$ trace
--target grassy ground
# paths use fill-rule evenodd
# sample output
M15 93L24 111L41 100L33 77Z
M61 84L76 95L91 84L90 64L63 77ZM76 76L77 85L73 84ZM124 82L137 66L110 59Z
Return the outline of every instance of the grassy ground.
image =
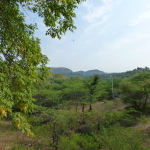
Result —
M12 129L11 123L12 122L8 121L1 120L0 123L0 150L8 150L12 149L15 145L20 145L17 143L19 143L25 146L26 148L31 147L32 144L33 146L34 140L32 139L27 137L20 132L14 129Z
M32 150L54 150L48 143L48 142L44 146L43 141L48 141L45 137L40 136L40 135L34 138L27 137L24 135L19 131L17 131L17 129L12 128L11 123L10 121L2 120L0 122L0 150L27 150L25 149ZM120 112L126 109L127 105L125 105L119 100L112 100L114 101L102 102L98 102L92 105L93 110L96 111L103 113L103 112L107 113L116 112ZM138 130L140 129L148 135L146 139L145 140L145 144L147 148L147 150L150 149L150 118L148 114L140 114L138 117L138 123L132 127L133 129ZM88 111L89 107L88 104L85 108L85 111ZM75 107L73 107L68 111L75 111ZM78 107L78 112L81 112L81 107ZM43 148L42 146L43 143Z

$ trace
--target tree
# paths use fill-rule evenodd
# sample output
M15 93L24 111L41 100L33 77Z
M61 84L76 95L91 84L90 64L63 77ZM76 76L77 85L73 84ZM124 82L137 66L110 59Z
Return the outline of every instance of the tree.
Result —
M109 85L109 81L106 81L100 80L97 85L95 92L96 99L99 101L103 101L104 100L109 99L109 94L110 96L109 92L110 94L110 90L108 90L110 86Z
M66 100L71 101L72 104L75 104L76 108L76 112L80 103L84 104L82 103L85 102L86 98L85 98L87 94L87 89L85 87L82 79L73 79L75 78L68 80L69 81L64 83L66 87L63 90L63 96L65 99Z
M95 91L99 81L100 77L99 75L95 75L90 79L85 81L85 84L88 89L89 97L90 106L89 110L92 110L92 106L93 100L95 97L94 98L95 94Z
M49 70L46 66L48 58L41 53L40 43L39 39L34 37L34 33L35 29L37 29L36 25L26 24L24 19L25 17L23 13L20 10L21 6L24 10L28 10L38 14L39 16L43 18L45 24L48 28L46 34L51 36L53 38L57 37L60 39L63 34L68 30L73 31L75 28L73 20L75 16L74 10L77 6L82 0L44 0L1 0L0 3L0 112L1 116L5 117L9 114L11 114L13 118L13 122L17 127L28 135L32 135L30 127L25 118L25 114L33 111L35 105L33 104L34 100L32 97L35 91L34 84L37 84L48 75Z
M129 103L135 108L139 110L143 110L145 107L147 103L150 99L150 74L145 72L137 74L131 78L123 80L120 84L120 88L122 96L123 99L125 103Z

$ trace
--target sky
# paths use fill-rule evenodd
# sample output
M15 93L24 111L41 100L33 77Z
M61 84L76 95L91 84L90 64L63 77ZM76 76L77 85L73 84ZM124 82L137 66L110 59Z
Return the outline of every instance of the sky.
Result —
M79 5L76 11L76 17L74 21L77 28L74 33L68 32L63 36L61 40L56 39L52 39L50 36L46 36L45 33L47 29L43 23L42 19L34 16L27 16L26 18L28 21L37 22L39 28L36 32L35 36L41 39L41 43L42 53L46 55L49 59L48 67L65 67L70 69L73 71L84 71L96 69L106 72L123 72L127 71L132 70L138 67L150 67L150 0L88 0Z

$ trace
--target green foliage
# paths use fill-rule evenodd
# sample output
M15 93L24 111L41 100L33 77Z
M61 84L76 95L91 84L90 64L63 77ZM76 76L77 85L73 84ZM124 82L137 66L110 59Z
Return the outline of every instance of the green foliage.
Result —
M109 101L105 99L103 100L102 101L102 102L107 103Z
M86 80L85 84L83 78L75 78L68 79L61 75L54 76L40 84L39 83L49 75L49 70L46 66L48 58L41 53L40 40L34 37L34 33L37 27L34 25L25 23L24 14L20 12L20 7L38 14L39 16L43 18L45 24L48 28L46 34L51 36L52 38L57 37L60 39L63 34L68 30L73 31L75 28L73 21L75 15L74 11L77 6L82 0L33 0L1 0L0 3L0 84L0 113L1 117L6 117L11 114L13 124L28 136L33 136L26 118L26 114L30 113L29 121L33 126L32 128L38 138L46 138L47 144L56 148L69 150L72 149L78 150L82 149L91 150L101 149L127 150L144 150L143 141L144 135L139 131L135 131L131 128L124 128L114 125L126 118L125 122L132 119L127 112L118 112L108 113L102 118L100 113L91 112L79 113L75 113L72 111L62 110L60 106L66 102L77 105L82 104L83 108L88 101L91 105L94 100L105 98L110 94L111 82L99 82L99 76L95 76ZM149 99L149 92L150 85L149 74L140 74L128 80L121 83L121 91L124 92L124 97L125 102L130 103L139 108L144 107ZM39 105L48 106L54 106L59 109L47 109L40 107L36 107L33 95L37 98ZM23 149L19 144L13 147L13 149ZM140 118L140 120L145 121L145 118ZM116 87L118 86L118 82L116 82ZM38 95L36 92L36 87L38 91Z
M103 149L120 150L144 150L148 149L144 146L144 138L146 137L144 133L141 131L136 131L131 128L123 128L117 125L107 128L103 128L100 134L99 135L95 135L95 139L99 142L102 148Z
M133 70L120 73L114 73L112 74L115 79L120 79L129 78L134 75L138 73L146 72L150 73L150 69L147 67L144 68L138 67L137 68ZM102 74L101 77L103 80L108 80L110 77L110 75L108 74Z
M97 85L100 78L100 76L98 75L96 75L91 78L92 79L85 80L85 84L87 87L89 91L90 95L93 95Z
M39 16L43 18L44 23L48 28L46 35L49 35L54 38L57 37L60 39L63 34L66 33L67 30L69 30L73 32L76 28L74 25L73 18L77 17L76 16L75 12L74 12L77 7L77 5L83 1L84 0L61 0L49 1L45 0L37 1L36 0L30 1L22 0L21 3L22 6L26 8L27 8L33 12L38 14ZM15 1L19 2L18 0Z
M66 150L74 149L75 150L85 149L86 150L108 149L117 150L123 149L124 150L128 149L131 150L146 150L145 146L144 145L144 141L146 137L144 133L143 132L138 130L134 130L133 128L121 127L115 124L119 121L123 120L126 117L129 115L125 113L129 113L134 112L131 110L123 112L116 112L107 114L103 120L97 116L100 113L94 111L86 112L84 115L79 113L74 113L69 111L61 110L50 110L45 113L47 114L51 114L51 117L48 118L54 118L49 120L49 122L40 126L36 126L33 128L35 133L38 138L42 139L43 136L46 140L42 140L42 143L46 145L50 144L51 146L56 147L61 150L65 149ZM83 131L86 127L90 127L90 131L86 132L79 133L77 129L82 129ZM97 130L98 121L99 119L101 123L100 127L101 126L100 130ZM109 121L110 124L106 126L104 123L104 119L108 121ZM45 142L47 141L48 143Z
M102 71L96 70L82 71L78 71L74 72L71 70L67 68L60 67L56 68L54 67L50 69L52 70L51 71L55 74L63 74L65 76L70 78L71 77L79 77L88 78L94 75L100 75L101 79L105 81L106 81L110 80L113 75L113 77L116 81L117 79L117 82L122 79L131 77L132 76L136 74L136 73L149 72L150 74L150 69L148 67L142 68L139 67L133 70L120 73L112 73L110 74L109 72L109 74Z
M133 119L133 114L137 112L135 109L128 109L123 111L106 113L106 112L101 113L101 112L93 110L94 111L77 112L68 110L58 109L47 109L49 108L44 109L42 108L40 113L34 114L30 117L30 122L33 126L33 130L37 138L41 143L38 147L41 149L50 145L51 146L57 149L64 150L70 149L79 150L83 149L87 150L96 149L94 150L100 149L105 150L103 149L121 150L119 149L127 150L125 149L134 150L147 150L144 145L146 142L147 137L145 135L143 131L140 131L130 126L133 126L136 120Z
M47 110L44 110L37 116L32 117L31 120L31 124L34 125L33 130L33 131L38 138L42 139L42 137L46 138L46 140L41 143L44 143L50 145L53 147L57 147L58 144L60 140L60 136L68 135L69 136L76 127L78 120L78 116L74 113L69 111L61 110L49 109L45 109Z
M122 99L123 99L125 103L129 103L132 104L133 107L139 110L143 110L145 107L150 98L149 99L150 89L150 74L148 73L139 73L141 74L137 74L133 77L129 79L123 80L120 84L120 88L122 95Z
M149 118L144 115L142 115L138 118L136 119L141 123L147 123L150 119L150 118Z
M36 86L37 90L37 94L33 97L37 99L37 100L36 104L41 105L45 107L52 107L59 108L59 109L67 106L69 110L69 108L73 105L77 108L76 109L77 112L80 105L82 107L82 111L84 114L85 106L86 106L93 103L94 102L98 101L102 101L109 98L111 96L112 97L111 85L109 81L109 84L108 81L103 81L98 79L96 85L91 85L95 83L94 78L95 77L85 79L81 78L61 78L50 77L52 78L48 79L40 84L41 85ZM91 89L93 94L91 95L90 93Z
M37 89L37 94L34 96L37 100L37 104L46 107L54 107L58 109L62 108L63 106L70 105L74 105L78 106L83 103L86 104L87 98L87 90L84 85L82 79L58 79L51 77L53 78L48 79L46 84L44 81L39 88L38 86Z
M26 150L27 148L27 147L22 145L17 141L15 141L12 148L10 149L13 150ZM28 148L28 150L35 150L33 149L35 148L32 147Z
M37 100L37 104L45 107L59 107L59 102L61 98L62 94L62 91L60 90L44 89L43 90L39 90L39 93L35 96L34 96Z
M69 79L71 80L67 80L69 81L64 83L65 88L63 90L63 99L70 101L70 103L76 106L76 110L77 112L77 107L81 104L83 106L87 104L88 103L87 98L88 94L88 90L85 86L82 79Z
M95 92L96 94L96 89L100 79L100 76L98 75L94 75L93 77L88 79L84 81L85 85L88 90L88 100L90 104L90 106L89 110L92 110L92 104L95 99L96 99L96 95Z
M108 99L108 100L112 99L112 81L108 81L110 80L106 81L100 81L97 86L96 90L98 94L98 99L101 101L105 100L103 99ZM116 89L117 85L116 84L116 80L114 80L114 93L115 97L117 94L116 93Z
M40 47L40 43L39 39L33 37L33 34L36 27L32 25L25 24L23 14L20 13L19 9L19 5L14 2L12 3L9 1L0 1L1 26L0 35L1 39L0 44L0 84L1 82L0 89L0 100L1 98L0 105L1 115L6 117L8 113L15 113L11 117L16 117L27 113L32 112L35 107L33 103L35 100L31 97L35 92L34 84L39 82L42 77L44 77L43 72L47 77L47 70L48 70L45 66L48 60L46 56L42 55ZM22 129L24 127L28 133L28 126L26 122L26 126L22 125ZM21 111L20 115L19 115L13 111ZM36 73L40 70L41 74ZM18 119L20 118L22 117L18 117ZM1 20L4 19L4 21Z
M104 113L104 119L102 119L101 124L102 125L106 127L109 127L116 124L119 124L124 127L130 127L134 125L135 125L136 121L133 117L133 115L131 114L138 112L134 109L128 109L130 110L118 111L106 113Z
M40 43L39 39L34 37L34 33L37 28L36 25L29 24L29 25L25 23L24 14L20 11L20 7L27 10L37 14L43 18L45 24L48 28L46 34L51 36L52 38L57 37L60 39L63 34L68 30L73 31L75 28L73 20L75 16L74 10L81 1L82 0L68 0L70 1L62 0L51 1L43 0L38 1L36 0L1 0L0 3L0 66L0 115L6 118L9 113L12 114L14 124L22 130L26 131L27 135L31 134L28 123L25 119L25 114L33 112L35 107L34 103L35 99L32 97L35 93L34 85L39 83L41 79L43 79L48 76L49 72L49 68L45 67L49 59L41 53ZM26 125L22 122L23 120L26 124ZM57 95L55 92L53 95Z
M64 136L61 137L61 140L58 146L61 150L65 149L66 150L80 150L82 149L89 150L93 149L91 150L96 150L100 148L99 142L98 144L93 137L88 135L84 135L75 133L73 133L70 137Z

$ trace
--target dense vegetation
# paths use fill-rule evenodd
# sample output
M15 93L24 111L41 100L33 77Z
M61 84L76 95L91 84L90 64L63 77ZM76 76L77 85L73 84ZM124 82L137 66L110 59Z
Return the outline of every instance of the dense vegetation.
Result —
M72 70L71 70L67 68L61 67L57 67L59 68L52 67L51 70L52 73L57 74L62 74L66 76L67 77L77 77L79 76L85 78L90 77L94 75L96 75L96 74L101 76L101 79L105 80L109 80L113 77L112 76L117 79L121 79L129 77L132 75L137 74L135 73L140 73L146 71L146 72L150 72L150 69L148 67L142 68L139 67L133 70L119 73L108 73L98 70L94 69L96 70L80 71L73 72Z
M88 150L102 150L106 149L119 150L121 149L126 150L145 150L150 149L149 140L150 142L149 131L149 124L150 120L149 116L150 110L149 112L150 105L149 100L150 89L149 91L150 73L145 72L134 75L129 78L119 80L115 78L112 91L112 81L102 81L98 75L93 76L89 78L83 78L79 77L75 78L68 78L62 75L54 75L41 83L40 85L36 85L37 93L34 97L38 106L35 111L28 116L29 121L32 126L32 130L39 142L35 143L32 147L34 149L46 149L47 147L60 150L79 150L83 149ZM136 128L140 124L148 126L147 128Z
M11 150L30 149L30 150L37 149L76 150L104 150L108 149L115 150L145 150L150 149L150 145L148 145L150 139L149 134L149 110L150 80L149 69L145 68L144 72L129 78L133 73L129 72L118 78L118 74L113 74L114 78L110 80L104 75L104 77L97 75L88 78L76 77L72 77L68 78L61 74L50 75L49 70L46 66L48 58L41 53L40 40L34 37L34 31L38 28L34 25L25 23L25 17L20 8L36 13L41 17L48 28L46 34L54 38L56 37L60 39L63 34L68 30L73 31L75 28L73 21L75 15L74 11L77 6L82 0L1 0L0 3L0 115L2 121L0 125L1 135L3 131L2 125L4 121L8 125L10 120L13 124L11 130L15 131L19 129L27 136L33 136L32 144L17 143L11 146ZM145 128L136 128L139 123L143 123L147 125ZM137 70L143 71L139 68L133 72L137 73ZM10 132L10 127L6 129ZM9 137L12 134L8 133ZM123 79L125 77L128 79Z
M40 39L34 37L34 33L37 28L37 24L27 24L25 21L25 15L28 12L36 13L41 19L42 17L44 23L47 28L46 35L49 35L53 38L57 37L59 39L65 34L67 30L73 31L76 27L74 25L73 18L77 16L74 12L78 5L82 0L44 0L0 0L0 116L5 117L11 115L13 123L21 130L27 133L27 135L32 135L32 132L30 130L30 126L26 119L26 114L32 112L36 106L34 104L35 99L32 97L35 92L34 85L39 83L41 79L44 79L49 74L49 69L46 65L48 61L47 57L41 53L40 43Z

